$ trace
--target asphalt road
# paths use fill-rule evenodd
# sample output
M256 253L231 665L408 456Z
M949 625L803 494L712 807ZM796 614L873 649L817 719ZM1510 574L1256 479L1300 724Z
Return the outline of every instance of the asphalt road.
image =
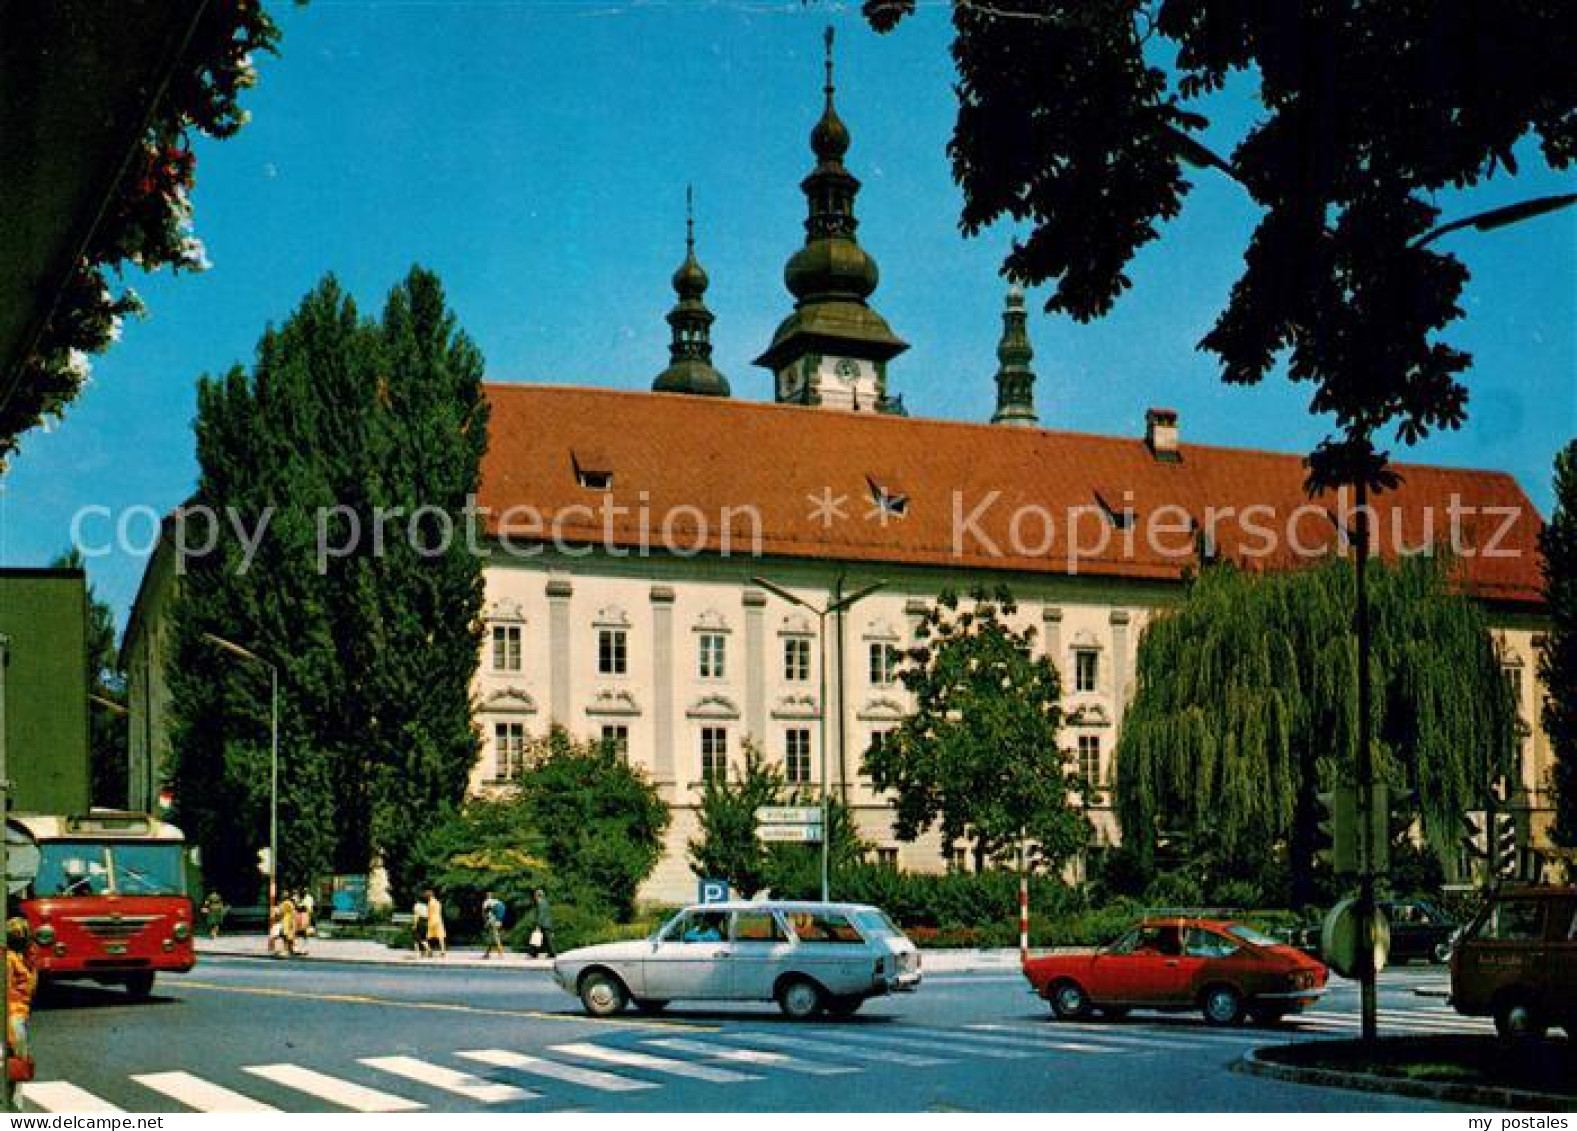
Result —
M771 1006L672 1010L661 1018L594 1022L542 972L465 970L430 964L398 967L212 958L187 975L162 978L151 1001L132 1004L117 989L61 988L34 1013L33 1038L40 1079L28 1087L33 1108L82 1112L97 1103L135 1112L206 1110L556 1110L1249 1111L1448 1110L1422 1101L1287 1084L1230 1072L1230 1064L1255 1045L1352 1035L1357 1027L1355 986L1339 980L1317 1011L1277 1028L1210 1029L1197 1015L1134 1014L1122 1022L1057 1023L1017 974L936 974L914 995L871 1002L853 1021L794 1025ZM1414 988L1443 981L1440 970L1413 968L1387 974L1381 988L1382 1032L1483 1032L1487 1024L1456 1017L1440 998L1419 997Z

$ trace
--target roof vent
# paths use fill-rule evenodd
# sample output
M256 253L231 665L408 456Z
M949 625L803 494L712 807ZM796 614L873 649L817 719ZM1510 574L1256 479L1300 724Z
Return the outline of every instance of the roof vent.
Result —
M1180 462L1178 413L1172 409L1153 407L1146 411L1146 428L1145 441L1155 459L1164 462Z

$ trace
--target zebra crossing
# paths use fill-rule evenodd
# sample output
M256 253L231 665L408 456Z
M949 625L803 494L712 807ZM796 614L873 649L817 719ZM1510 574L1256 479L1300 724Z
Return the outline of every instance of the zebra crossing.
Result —
M901 1023L798 1025L750 1023L693 1029L626 1030L526 1051L502 1047L457 1049L431 1059L401 1053L349 1058L343 1066L270 1063L240 1065L219 1080L180 1070L136 1073L97 1091L70 1081L33 1081L18 1089L25 1109L53 1113L104 1113L146 1110L153 1104L199 1112L273 1112L309 1105L358 1112L391 1112L454 1108L544 1110L652 1092L674 1082L746 1088L771 1076L830 1077L877 1071L935 1070L958 1064L1012 1061L1029 1068L1065 1057L1115 1058L1213 1053L1229 1059L1258 1044L1350 1036L1360 1027L1356 1010L1319 1009L1278 1028L1211 1029L1195 1019L1143 1018L1120 1023L1061 1024L1033 1015L943 1029ZM1489 1021L1460 1017L1441 1001L1381 1009L1381 1026L1392 1032L1492 1033Z

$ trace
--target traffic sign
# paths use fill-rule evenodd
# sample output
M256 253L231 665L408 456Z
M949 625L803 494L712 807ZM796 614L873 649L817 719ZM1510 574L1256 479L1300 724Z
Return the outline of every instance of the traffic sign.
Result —
M698 884L698 893L697 902L703 904L721 903L727 901L729 896L729 885L726 880L718 879L701 879Z
M814 806L763 806L756 809L755 816L758 825L819 825L821 821L821 808Z
M809 824L762 825L758 830L758 837L764 843L819 843L822 838L822 826L818 823L813 825Z

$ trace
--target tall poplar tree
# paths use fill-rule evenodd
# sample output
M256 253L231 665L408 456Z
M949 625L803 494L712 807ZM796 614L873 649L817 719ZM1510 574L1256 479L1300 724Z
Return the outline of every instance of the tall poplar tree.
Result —
M323 280L280 329L265 332L254 368L201 382L197 426L200 479L194 503L233 513L249 532L267 517L266 530L249 568L232 529L213 553L189 561L175 613L177 647L169 680L174 700L177 811L203 849L208 875L238 897L253 885L253 855L266 840L269 781L269 687L267 670L216 650L203 633L232 640L279 667L281 874L291 884L332 870L361 873L380 860L397 884L406 882L409 856L425 820L461 798L479 746L471 722L470 686L480 645L481 563L468 552L461 514L477 483L486 434L481 355L456 326L435 275L417 268L390 295L381 322L366 320L332 277Z
M1539 659L1540 680L1544 690L1543 721L1554 755L1553 778L1556 812L1554 835L1560 844L1577 847L1577 440L1573 440L1558 454L1555 463L1556 510L1541 535L1546 600L1551 622Z
M1226 564L1209 568L1193 580L1181 605L1156 617L1143 633L1138 654L1136 692L1118 742L1114 794L1125 843L1148 857L1161 829L1182 833L1226 875L1241 879L1284 851L1291 866L1294 903L1309 902L1318 811L1314 794L1351 775L1357 742L1356 646L1350 630L1353 572L1349 562L1339 560L1314 568L1269 575L1249 574ZM1443 861L1455 852L1461 812L1480 807L1491 782L1515 764L1515 706L1482 610L1470 599L1452 591L1447 561L1418 557L1372 567L1374 664L1371 702L1377 778L1417 794L1416 812L1431 847Z

